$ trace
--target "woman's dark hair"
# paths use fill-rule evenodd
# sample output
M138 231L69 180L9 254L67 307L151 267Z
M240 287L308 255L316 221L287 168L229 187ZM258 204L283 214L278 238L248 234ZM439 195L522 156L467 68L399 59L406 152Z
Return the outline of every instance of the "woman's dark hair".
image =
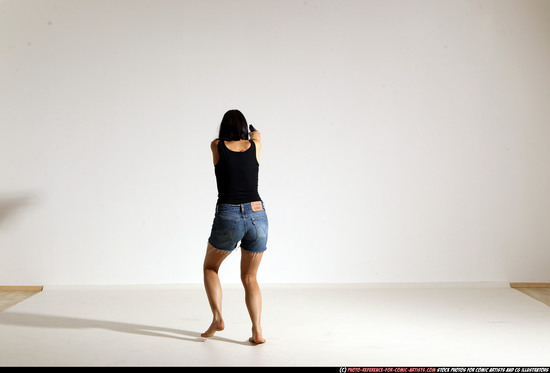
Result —
M238 110L229 110L224 115L220 125L219 135L218 139L221 140L231 141L246 140L248 139L248 125L246 119L242 113Z

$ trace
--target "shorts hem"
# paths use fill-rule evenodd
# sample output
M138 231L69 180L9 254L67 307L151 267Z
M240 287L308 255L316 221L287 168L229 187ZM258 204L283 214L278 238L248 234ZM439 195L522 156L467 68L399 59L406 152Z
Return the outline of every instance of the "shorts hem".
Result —
M262 253L266 251L267 251L267 247L266 247L261 250L250 250L246 249L241 246L240 247L241 249L250 253Z
M210 239L208 242L214 249L227 252L233 252L235 250L236 246L231 249L220 248L210 242Z

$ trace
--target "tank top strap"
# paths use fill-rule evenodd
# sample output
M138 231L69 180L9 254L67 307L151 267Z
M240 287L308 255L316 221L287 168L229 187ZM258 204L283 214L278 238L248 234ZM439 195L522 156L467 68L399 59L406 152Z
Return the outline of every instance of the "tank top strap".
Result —
M219 153L221 157L223 153L224 157L226 155L229 150L226 145L224 140L222 139L220 139L218 143L218 153Z

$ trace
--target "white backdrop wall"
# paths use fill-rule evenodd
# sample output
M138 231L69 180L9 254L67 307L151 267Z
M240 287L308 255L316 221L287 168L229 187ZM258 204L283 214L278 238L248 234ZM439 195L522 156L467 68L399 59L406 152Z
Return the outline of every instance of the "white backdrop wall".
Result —
M550 281L550 2L542 0L493 1L361 0L149 0L2 0L0 12L0 284L132 284L201 283L203 257L214 211L216 189L209 145L226 110L237 108L264 134L259 188L270 218L270 241L260 272L261 282L397 282ZM220 271L223 282L238 282L239 253L231 255Z

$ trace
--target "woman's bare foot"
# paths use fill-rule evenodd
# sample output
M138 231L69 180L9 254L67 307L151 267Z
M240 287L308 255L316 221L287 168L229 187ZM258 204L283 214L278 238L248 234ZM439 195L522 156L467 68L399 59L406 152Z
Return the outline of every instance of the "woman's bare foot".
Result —
M253 330L252 334L253 336L249 338L249 342L256 344L261 344L266 342L265 338L262 337L262 335L261 331L254 332Z
M212 337L215 333L216 331L220 331L224 330L224 324L223 320L217 321L215 320L205 332L201 334L201 337L205 338Z

